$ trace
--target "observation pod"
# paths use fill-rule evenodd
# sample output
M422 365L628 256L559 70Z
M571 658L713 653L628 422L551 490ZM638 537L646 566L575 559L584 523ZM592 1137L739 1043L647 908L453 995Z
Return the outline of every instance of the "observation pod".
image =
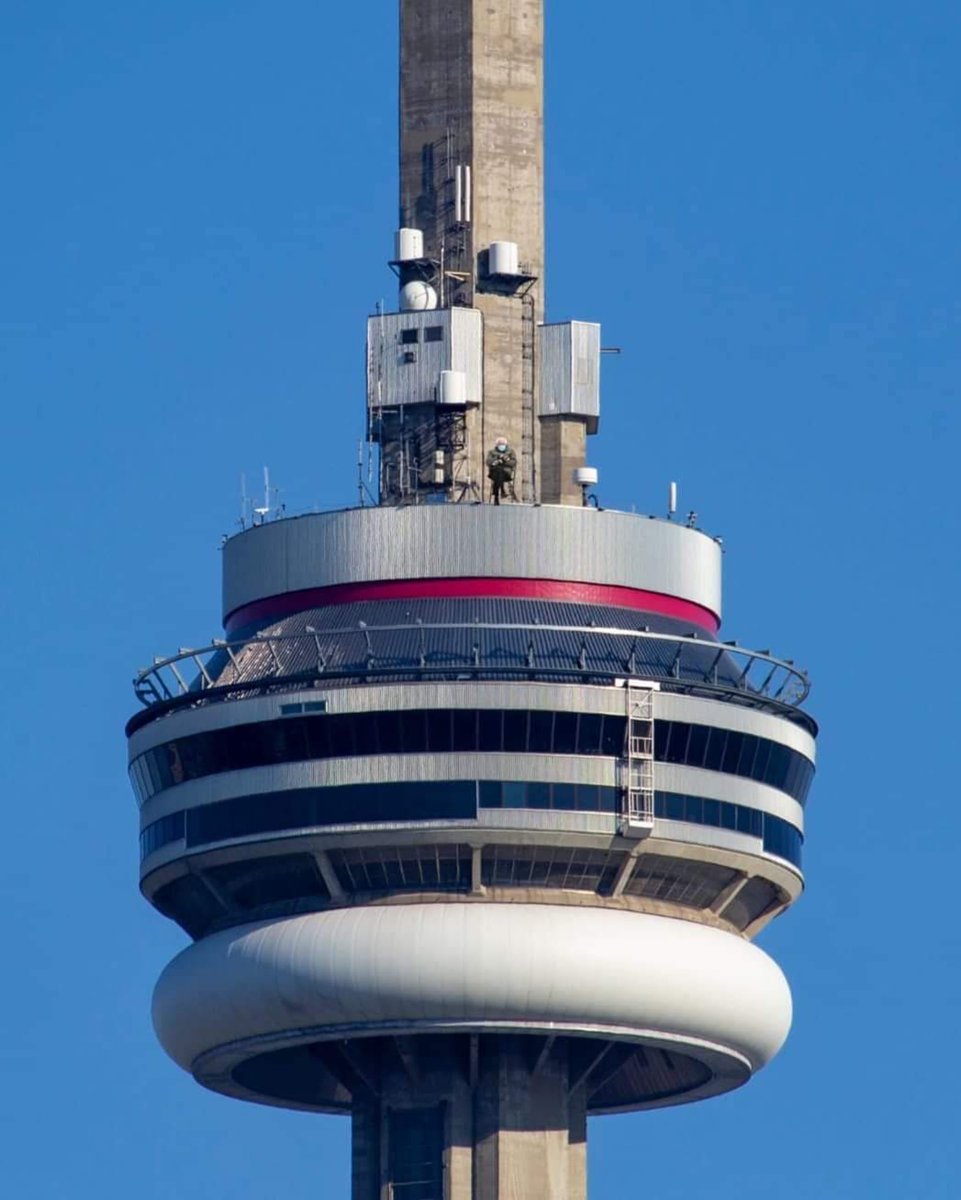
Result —
M146 708L129 723L131 775L142 809L142 892L197 940L166 969L154 994L154 1024L167 1053L206 1086L229 1095L293 1108L354 1114L356 1196L378 1196L384 1172L404 1178L403 1144L431 1144L443 1196L496 1197L512 1170L559 1181L544 1197L584 1195L586 1116L695 1101L739 1087L776 1054L790 1027L791 999L780 969L749 940L800 895L804 803L813 772L814 724L799 708L807 682L790 664L719 641L721 552L713 538L671 522L581 507L450 505L359 509L266 522L233 538L224 547L224 641L156 665L137 680Z
M209 1089L264 1104L352 1116L353 1200L585 1200L587 1117L704 1100L742 1085L777 1053L789 1030L792 999L780 970L752 939L800 896L805 803L814 772L815 723L802 709L809 681L792 663L721 640L720 543L689 525L601 509L585 447L600 425L601 328L595 321L548 322L544 291L543 0L401 0L400 222L394 248L398 308L368 318L366 382L370 469L360 508L273 520L268 495L255 523L223 545L225 638L156 662L134 684L143 708L128 724L130 773L141 814L141 892L194 940L162 973L152 1004L156 1032L171 1058Z

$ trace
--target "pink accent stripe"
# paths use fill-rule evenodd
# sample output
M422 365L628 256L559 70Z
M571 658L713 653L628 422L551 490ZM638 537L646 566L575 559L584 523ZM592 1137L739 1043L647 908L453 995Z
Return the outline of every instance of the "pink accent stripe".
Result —
M234 611L225 618L225 629L229 633L254 623L277 620L287 615L309 609L365 601L436 598L509 598L595 604L651 612L698 625L713 634L721 628L719 618L707 608L690 601L660 593L622 586L539 579L488 577L461 577L343 584L292 592L253 602Z

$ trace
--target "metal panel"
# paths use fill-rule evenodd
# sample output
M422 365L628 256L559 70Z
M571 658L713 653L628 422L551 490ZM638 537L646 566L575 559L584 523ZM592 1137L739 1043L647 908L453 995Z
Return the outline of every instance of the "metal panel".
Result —
M585 321L541 326L539 330L539 416L579 416L587 418L588 432L596 432L600 408L600 325Z
M463 577L510 577L597 583L642 589L688 600L721 616L721 549L711 537L671 522L624 513L560 506L433 505L402 507L375 507L309 515L260 525L230 539L224 547L224 614L257 600L293 591L356 582Z
M368 372L368 405L373 408L436 403L441 372L451 370L462 372L466 376L468 404L481 403L483 390L482 357L483 318L480 312L472 309L439 310L393 313L369 318L367 352ZM436 340L427 340L432 332ZM405 336L417 341L404 341Z

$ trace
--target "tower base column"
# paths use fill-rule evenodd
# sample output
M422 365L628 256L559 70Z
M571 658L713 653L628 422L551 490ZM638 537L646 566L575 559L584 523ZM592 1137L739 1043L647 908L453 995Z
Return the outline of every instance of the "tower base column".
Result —
M584 1087L572 1089L567 1047L551 1039L506 1036L405 1039L380 1045L376 1071L366 1073L379 1084L376 1095L369 1091L354 1098L352 1144L353 1200L546 1200L586 1200L586 1099Z

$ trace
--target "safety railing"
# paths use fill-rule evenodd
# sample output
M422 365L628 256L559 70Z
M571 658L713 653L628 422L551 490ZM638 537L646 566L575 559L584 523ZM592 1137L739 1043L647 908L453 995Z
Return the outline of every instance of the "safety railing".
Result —
M134 680L135 693L143 705L173 707L249 691L275 690L316 681L351 679L366 681L395 678L466 679L505 676L513 678L588 679L624 677L651 679L671 690L723 693L726 697L765 707L796 708L805 701L811 688L807 673L788 660L726 642L647 631L534 624L415 624L375 626L367 625L280 635L260 635L237 641L213 640L207 647L180 650L139 671Z

